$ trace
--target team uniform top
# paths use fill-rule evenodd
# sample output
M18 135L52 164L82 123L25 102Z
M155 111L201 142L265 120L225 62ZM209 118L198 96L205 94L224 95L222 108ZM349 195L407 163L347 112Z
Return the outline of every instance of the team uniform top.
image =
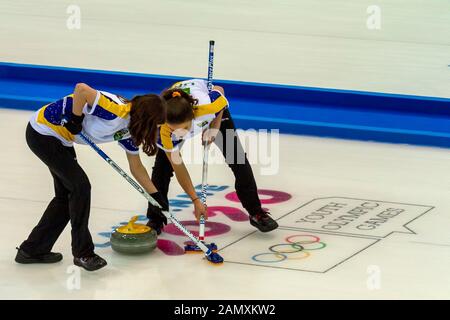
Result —
M102 91L97 91L97 95L95 101L92 106L86 104L83 109L84 119L82 124L84 132L96 143L102 143L118 141L119 145L125 149L127 153L135 154L139 154L139 148L134 145L128 129L130 115L131 104L121 97L117 95ZM82 139L70 133L66 128L61 125L61 120L65 117L69 118L72 114L73 100L73 95L69 95L57 101L44 106L35 113L30 120L30 124L35 130L41 134L55 137L61 141L63 145L70 147L75 143L85 144Z
M157 146L161 149L167 152L172 152L178 150L181 142L189 138L190 138L208 128L209 125L221 111L228 107L228 101L219 91L213 90L209 92L206 81L201 79L192 79L176 83L171 87L180 89L191 95L193 98L198 100L198 104L194 108L194 118L192 121L190 132L181 138L176 135L169 127L166 123L160 126L158 133Z

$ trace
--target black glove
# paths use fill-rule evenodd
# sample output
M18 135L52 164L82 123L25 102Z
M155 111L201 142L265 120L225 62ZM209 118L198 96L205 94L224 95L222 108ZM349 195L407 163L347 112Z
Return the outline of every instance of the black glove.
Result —
M83 114L80 116L73 114L72 115L68 120L69 121L64 122L63 125L68 131L74 135L75 135L79 134L82 130L82 123L84 118L84 114Z
M162 209L163 211L168 211L168 204L161 194L160 192L156 192L152 194L149 195L158 202L162 208L163 209L159 208L158 207L153 205L149 202L149 204L147 212L147 218L149 218L152 222L162 226L163 225L167 225L167 220L166 216L162 213Z

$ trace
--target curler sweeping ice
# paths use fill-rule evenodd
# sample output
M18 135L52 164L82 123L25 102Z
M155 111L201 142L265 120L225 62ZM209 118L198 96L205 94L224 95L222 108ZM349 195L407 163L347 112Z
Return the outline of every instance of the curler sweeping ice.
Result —
M208 162L208 158L210 143L204 143L203 156L202 179L201 200L204 206L207 207L206 199L207 197L207 186L208 188L207 180ZM214 54L214 49L215 41L211 40L209 43L208 75L207 82L207 86L209 92L213 89L212 80L213 76ZM206 222L205 217L201 214L199 221L199 240L203 242L210 250L215 251L218 249L216 244L213 243L209 244L205 243L205 226ZM201 249L193 243L190 243L185 246L185 252L190 253L201 252Z
M79 135L83 141L91 147L107 162L141 194L153 205L161 208L158 202L151 197L149 193L144 190L141 186L124 171L95 144L91 139L81 132ZM219 254L212 251L205 245L200 241L177 220L170 211L162 211L166 218L170 219L175 226L193 241L193 243L201 249L204 253L208 261L214 264L219 264L223 262L223 258Z
M206 200L207 196L207 190L208 186L207 181L208 159L209 150L210 144L205 144L204 148L203 161L202 180L201 199L202 203L207 206ZM208 248L214 252L218 250L217 244L213 243L207 244L205 241L205 223L206 225L205 217L201 214L199 224L199 240L203 242ZM188 253L192 253L201 252L201 248L200 248L193 243L190 243L185 246L185 251Z

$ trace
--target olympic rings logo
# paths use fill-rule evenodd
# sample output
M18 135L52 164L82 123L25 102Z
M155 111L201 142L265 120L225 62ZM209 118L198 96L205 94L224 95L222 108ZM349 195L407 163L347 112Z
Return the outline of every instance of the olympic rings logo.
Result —
M289 236L285 239L286 243L276 244L269 247L270 252L257 254L252 257L255 262L266 263L276 263L281 262L287 260L300 260L308 258L311 254L310 251L325 249L326 245L325 243L320 241L320 238L314 235L302 234Z

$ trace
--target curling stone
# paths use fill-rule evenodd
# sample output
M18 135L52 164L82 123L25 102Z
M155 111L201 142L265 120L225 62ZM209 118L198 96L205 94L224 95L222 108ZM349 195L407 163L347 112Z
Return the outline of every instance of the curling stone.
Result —
M157 247L157 232L150 227L140 224L135 223L139 217L134 215L127 225L117 228L111 235L110 241L112 249L117 252L125 254L139 254L151 252Z

